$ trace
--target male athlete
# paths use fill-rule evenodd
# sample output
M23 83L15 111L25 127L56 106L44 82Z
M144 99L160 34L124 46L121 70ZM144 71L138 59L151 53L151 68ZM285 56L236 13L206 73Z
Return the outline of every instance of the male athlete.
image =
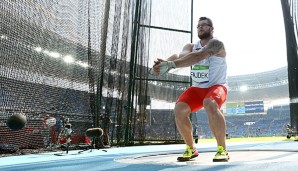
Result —
M227 94L227 74L226 53L223 42L213 38L213 33L214 29L212 20L206 17L200 17L197 27L197 32L200 40L194 44L186 44L180 54L175 54L171 56L166 60L158 59L154 62L153 70L156 75L167 73L171 69L192 66L191 75L193 85L183 92L178 99L174 109L176 125L186 145L186 150L181 157L177 157L179 161L186 161L199 155L194 145L192 125L189 117L191 112L195 112L203 108L205 109L208 114L208 119L210 128L216 139L218 147L217 152L213 160L215 162L224 161L228 161L229 157L226 148L226 122L224 117L220 110L221 106L225 102Z

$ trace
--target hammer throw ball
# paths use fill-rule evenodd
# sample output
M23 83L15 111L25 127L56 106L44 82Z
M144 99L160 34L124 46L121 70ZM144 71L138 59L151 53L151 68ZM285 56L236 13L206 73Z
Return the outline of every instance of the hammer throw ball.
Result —
M27 121L26 116L22 114L15 114L11 116L10 116L7 121L6 125L11 129L15 131L20 130L26 125Z

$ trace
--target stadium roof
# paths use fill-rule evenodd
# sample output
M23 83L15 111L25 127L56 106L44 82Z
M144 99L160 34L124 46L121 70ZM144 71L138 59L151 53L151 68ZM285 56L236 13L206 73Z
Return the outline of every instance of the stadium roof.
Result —
M273 100L289 98L288 83L288 75L287 66L273 70L259 73L243 75L235 76L228 76L228 91L227 102L252 101L271 101ZM166 100L166 96L165 92L172 94L176 94L176 98L190 85L186 83L174 86L173 87L173 83L161 82L156 83L152 86L156 86L160 87L161 92L159 91L155 91L151 94L150 94L152 98L162 99ZM180 78L178 79L183 81L187 80L188 76L181 76L185 78ZM171 93L168 89L174 89L177 91ZM181 77L180 75L176 77ZM149 88L154 88L150 87L149 84Z
M288 75L287 66L270 71L253 74L244 75L238 76L232 76L228 77L229 92L228 97L228 101L244 101L267 100L271 100L287 98L289 97L288 84ZM243 91L243 87L246 89Z

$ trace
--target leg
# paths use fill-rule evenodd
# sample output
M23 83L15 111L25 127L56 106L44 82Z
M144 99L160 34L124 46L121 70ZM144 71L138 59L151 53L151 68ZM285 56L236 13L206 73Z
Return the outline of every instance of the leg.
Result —
M178 102L175 106L174 112L175 114L175 119L178 130L183 139L186 144L186 145L190 146L190 148L194 149L193 136L193 130L191 122L189 118L191 111L189 105L183 102Z
M192 124L189 118L191 111L189 105L183 102L178 102L175 107L175 111L174 109L175 115L175 119L178 130L184 141L187 146L186 147L186 151L184 152L182 157L178 157L177 160L180 161L187 161L198 156L198 153L196 149L195 148L193 137L193 129Z
M192 111L196 111L202 108L203 106L202 102L205 95L205 89L201 89L196 87L191 87L182 93L176 103L174 111L175 115L175 119L178 130L184 141L190 148L194 148L193 134L193 130L191 121L190 121L189 117Z
M195 146L193 138L193 129L192 124L189 117L191 113L191 112L196 111L202 108L203 106L202 102L205 93L203 92L206 90L195 87L191 87L181 94L181 95L177 101L174 111L176 124L180 134L182 137L186 145L186 150L183 155L182 157L178 157L177 160L180 161L187 161L193 158L198 156L198 152L195 148Z
M226 123L225 119L223 115L220 111L219 109L216 101L212 99L208 98L206 98L205 100L204 98L203 104L205 109L208 114L208 119L210 128L214 135L216 139L218 146L220 146L224 147L225 150L226 148Z
M66 152L66 154L68 154L70 143L67 143Z
M203 101L203 105L205 109L208 114L208 117L209 125L213 134L215 137L217 142L218 148L217 152L213 160L215 162L227 161L229 160L229 156L226 150L226 122L223 114L219 110L221 106L224 102L226 98L226 91L225 87L218 85L219 86L214 86L209 89L209 93L208 93Z

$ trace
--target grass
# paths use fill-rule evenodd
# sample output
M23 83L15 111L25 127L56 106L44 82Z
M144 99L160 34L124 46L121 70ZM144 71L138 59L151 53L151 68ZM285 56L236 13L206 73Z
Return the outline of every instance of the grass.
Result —
M284 136L275 136L271 137L251 137L247 138L247 137L236 138L232 138L225 140L228 142L268 142L285 141L293 141L294 138L288 139ZM215 142L217 141L213 138L211 139L199 139L198 142L201 143Z

